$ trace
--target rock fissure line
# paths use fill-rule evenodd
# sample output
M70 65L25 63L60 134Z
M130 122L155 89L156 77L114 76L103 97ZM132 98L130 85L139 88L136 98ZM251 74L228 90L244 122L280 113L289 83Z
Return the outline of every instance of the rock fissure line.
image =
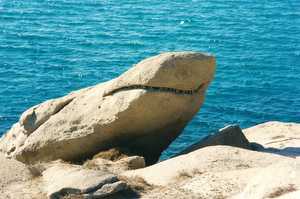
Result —
M151 92L166 92L175 94L180 95L192 95L196 93L201 89L204 87L205 83L203 83L195 89L186 90L173 88L165 87L152 86L142 85L136 85L124 86L113 90L103 95L104 97L112 95L118 92L132 90L138 89L142 89Z
M264 144L267 144L265 145L269 144L278 143L290 140L295 140L293 139L300 140L300 138L296 137L291 137L289 138L276 141L272 141Z

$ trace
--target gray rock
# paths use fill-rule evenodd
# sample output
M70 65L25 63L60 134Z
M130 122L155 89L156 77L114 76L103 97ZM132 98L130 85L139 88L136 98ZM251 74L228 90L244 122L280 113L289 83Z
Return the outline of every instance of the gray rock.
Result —
M113 183L118 181L117 177L114 175L99 171L81 168L83 167L78 165L73 165L60 162L57 162L43 172L43 179L45 187L45 190L49 198L53 198L54 199L59 198L65 195L72 194L82 194L94 192L101 188L103 185Z
M178 154L179 155L188 153L207 146L222 145L226 145L231 146L248 149L251 149L251 145L243 133L241 129L238 125L229 125L219 130L216 134L209 136L190 146Z
M192 52L177 52L175 53L166 53L143 60L116 79L74 92L64 97L50 100L35 106L24 112L19 121L0 139L0 148L7 156L14 157L21 161L26 163L45 162L60 159L71 161L81 160L92 156L100 151L119 146L127 148L139 155L145 157L147 165L157 161L162 151L177 137L188 122L198 111L204 100L205 92L214 75L215 67L215 60L213 56Z

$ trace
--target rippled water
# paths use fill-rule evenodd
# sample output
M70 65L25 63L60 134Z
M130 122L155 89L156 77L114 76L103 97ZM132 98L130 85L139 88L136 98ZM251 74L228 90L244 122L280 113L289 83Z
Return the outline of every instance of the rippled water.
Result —
M240 0L232 1L210 0L189 0L163 1L157 0L137 1L87 0L83 1L67 0L33 0L29 1L7 0L0 0L0 134L4 133L18 118L21 113L29 107L48 99L64 95L71 91L116 77L141 59L166 51L176 51L187 50L212 52L217 58L217 71L215 79L208 91L206 101L200 112L185 129L183 134L177 139L165 153L164 157L171 155L206 135L227 124L238 123L244 128L265 121L274 120L300 122L300 0Z

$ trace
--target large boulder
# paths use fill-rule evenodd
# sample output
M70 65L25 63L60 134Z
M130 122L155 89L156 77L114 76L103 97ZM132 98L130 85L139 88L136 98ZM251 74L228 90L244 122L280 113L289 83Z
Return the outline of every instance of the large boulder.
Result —
M102 150L118 146L128 148L137 155L144 156L147 164L155 163L163 150L177 137L188 122L198 111L204 99L205 91L213 78L215 69L215 57L201 53L185 52L177 53L164 53L142 61L117 78L70 94L61 98L49 100L33 107L23 113L19 120L2 138L0 142L0 150L10 157L14 157L23 162L30 163L55 160L59 158L70 161L78 161L91 156Z

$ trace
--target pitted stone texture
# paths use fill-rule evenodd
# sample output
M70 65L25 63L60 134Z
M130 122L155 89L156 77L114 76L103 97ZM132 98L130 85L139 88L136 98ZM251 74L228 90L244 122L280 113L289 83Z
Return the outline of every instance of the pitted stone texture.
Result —
M110 81L72 93L64 97L47 101L30 109L23 114L20 120L0 141L0 149L8 155L26 163L44 162L59 159L70 161L75 161L89 158L99 151L114 147L126 147L137 155L145 157L146 163L151 164L157 161L162 151L177 137L188 122L198 111L204 100L205 91L213 78L215 69L215 57L201 53L184 52L164 53L142 61L119 77ZM141 85L175 89L174 92L152 91L145 89L133 89L121 91L105 96L112 91L129 85ZM201 85L203 86L193 94L176 94L176 89L187 90L196 90Z
M247 184L243 191L239 194L233 197L234 199L251 198L272 198L283 197L286 195L290 195L290 199L294 198L291 196L297 193L296 192L300 190L300 161L295 159L294 160L275 162L272 165L260 170L254 175L249 179Z

